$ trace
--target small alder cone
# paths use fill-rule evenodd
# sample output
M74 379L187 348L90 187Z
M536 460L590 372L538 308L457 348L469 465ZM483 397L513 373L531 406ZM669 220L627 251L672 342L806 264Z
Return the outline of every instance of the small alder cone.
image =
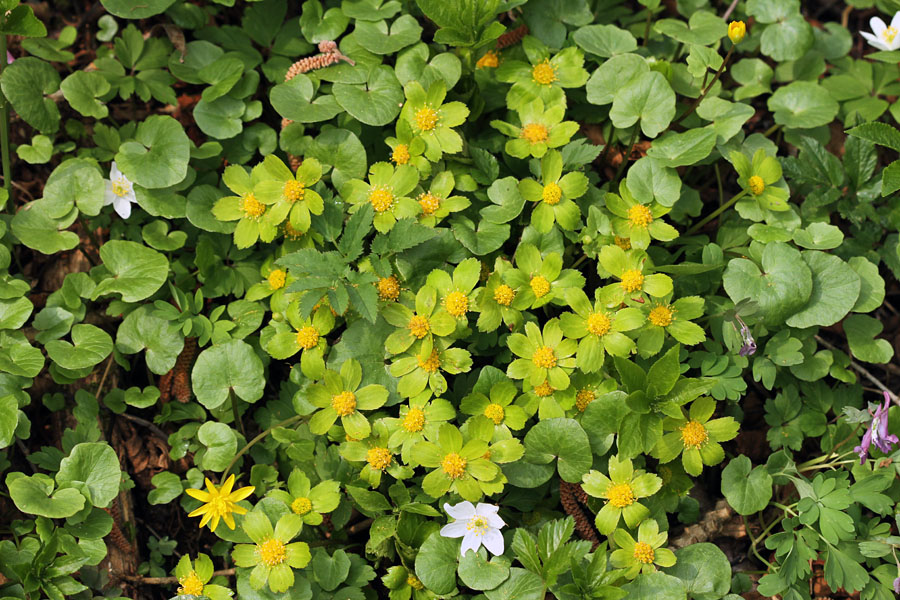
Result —
M344 61L354 66L355 62L348 57L342 54L338 48L336 42L328 40L319 43L318 47L320 54L304 58L297 61L288 69L285 78L285 82L292 80L296 75L336 64L337 62Z
M518 43L528 34L529 30L528 26L524 24L501 35L497 40L496 49L503 49Z
M560 502L564 510L568 515L572 516L575 522L575 529L580 537L592 543L592 550L596 548L600 542L599 536L592 525L592 520L581 504L586 504L587 496L579 484L569 483L561 480L559 486Z
M190 369L197 354L197 338L190 337L185 339L185 344L183 349L176 362L172 384L172 391L176 400L183 403L188 403L191 397L190 378Z

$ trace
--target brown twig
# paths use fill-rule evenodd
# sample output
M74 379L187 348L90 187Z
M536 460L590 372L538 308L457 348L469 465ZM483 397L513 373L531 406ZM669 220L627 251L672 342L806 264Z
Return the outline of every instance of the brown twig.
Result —
M142 418L126 413L121 413L120 416L139 425L144 426L163 440L168 440L168 435L155 424Z
M109 372L114 358L114 354L110 354L108 359L103 373L97 389L95 395L95 399L99 399L100 395Z

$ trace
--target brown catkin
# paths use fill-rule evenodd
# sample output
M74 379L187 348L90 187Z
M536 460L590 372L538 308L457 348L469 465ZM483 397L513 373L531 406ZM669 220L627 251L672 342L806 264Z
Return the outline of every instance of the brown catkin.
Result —
M117 503L115 500L109 508L104 510L113 517L112 528L108 536L117 548L124 553L129 554L134 552L133 546L121 530L119 524L121 519Z
M291 170L296 173L299 168L302 164L302 157L293 155L288 153L289 162Z
M171 370L160 376L158 383L158 387L160 391L160 400L162 403L166 403L172 399L171 391L173 376L173 370Z
M575 524L575 529L581 538L592 542L592 549L596 549L600 542L599 536L592 525L591 520L583 508L578 502L579 491L583 492L580 485L566 482L561 480L559 485L560 501L565 512L574 518Z
M496 48L501 50L508 47L519 43L529 31L528 25L524 24L503 34L497 39Z
M191 395L190 380L190 369L197 354L197 339L193 337L185 338L185 345L176 362L174 369L174 378L172 388L174 396L179 402L186 403L190 400Z
M335 53L324 53L308 57L306 57L295 62L288 70L285 77L285 82L291 81L296 75L333 65L341 60L339 55Z

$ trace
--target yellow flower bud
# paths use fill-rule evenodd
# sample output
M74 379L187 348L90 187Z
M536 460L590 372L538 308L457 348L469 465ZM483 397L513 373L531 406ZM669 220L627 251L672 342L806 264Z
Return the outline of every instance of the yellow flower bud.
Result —
M744 38L746 34L746 24L742 21L733 21L729 23L728 30L728 37L735 45L741 42Z

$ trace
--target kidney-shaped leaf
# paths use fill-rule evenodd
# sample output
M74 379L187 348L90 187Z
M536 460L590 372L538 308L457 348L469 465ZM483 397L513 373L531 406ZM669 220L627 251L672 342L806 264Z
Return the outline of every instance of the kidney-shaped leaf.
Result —
M193 368L191 377L193 390L199 402L209 409L215 408L224 403L232 391L240 398L248 402L255 402L262 397L265 384L263 373L263 364L250 345L240 340L232 340L223 344L213 346L200 353Z
M583 475L589 471L592 463L592 455L589 438L578 422L573 419L556 418L541 421L531 428L525 438L526 460L529 456L539 458L533 462L546 463L556 458L559 472L562 479L569 482L580 482Z
M120 476L120 466L115 450L106 443L98 442L94 443L81 443L76 445L69 456L63 459L60 464L60 469L56 476L56 481L61 488L73 487L81 490L94 506L102 508L107 506L118 495Z
M137 242L113 240L106 243L100 248L100 255L111 276L99 282L92 295L92 299L111 293L120 293L124 302L135 302L148 298L162 286L168 274L169 264L164 255Z
M67 369L82 369L92 367L100 362L109 355L113 348L112 337L103 330L93 325L85 324L73 325L71 335L72 343L62 340L53 340L46 343L45 348L52 361L61 367Z
M85 503L85 497L77 489L61 489L52 494L53 488L52 480L45 475L23 476L19 473L13 472L8 475L6 481L9 494L17 508L25 513L52 518L65 518L73 515L82 509ZM14 479L14 475L21 475Z
M138 126L134 139L122 143L115 157L118 167L130 181L147 188L160 188L172 186L182 181L187 174L190 148L190 141L179 122L171 117L163 115L155 115L149 117Z

